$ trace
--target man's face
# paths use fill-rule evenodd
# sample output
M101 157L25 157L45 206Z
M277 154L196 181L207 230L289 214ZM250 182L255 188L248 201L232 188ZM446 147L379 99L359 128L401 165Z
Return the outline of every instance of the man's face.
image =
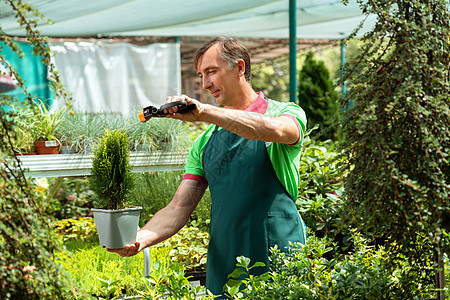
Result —
M231 71L227 62L220 57L220 46L216 43L204 53L200 58L197 66L198 74L202 79L202 88L208 90L216 100L218 104L225 106L233 106L233 99L239 84L238 68L236 65Z

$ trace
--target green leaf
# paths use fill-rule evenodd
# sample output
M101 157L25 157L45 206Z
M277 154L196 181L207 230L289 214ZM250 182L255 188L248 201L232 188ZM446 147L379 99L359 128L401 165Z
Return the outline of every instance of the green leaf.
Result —
M245 274L247 274L247 272L240 268L236 268L229 276L228 274L228 278L237 278L242 275Z
M248 269L249 267L250 262L250 258L248 258L244 256L240 256L236 258L237 262L236 266L239 267L243 267L244 269Z
M264 267L265 265L265 263L261 262L257 262L249 269L252 269L258 267Z
M242 283L242 281L233 279L229 279L227 282L226 286L232 287L236 287L239 288L239 287ZM230 277L229 275L228 277Z

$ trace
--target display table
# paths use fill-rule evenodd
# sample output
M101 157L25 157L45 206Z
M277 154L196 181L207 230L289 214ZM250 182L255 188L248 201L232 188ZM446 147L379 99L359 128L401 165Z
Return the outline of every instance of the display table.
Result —
M25 176L34 178L39 177L73 177L90 175L90 170L92 166L91 154L84 155L78 154L59 154L55 155L39 155L17 156L25 172ZM168 152L130 152L130 163L133 167L132 171L136 173L143 172L171 171L178 170L183 170L186 162L187 152L180 153Z

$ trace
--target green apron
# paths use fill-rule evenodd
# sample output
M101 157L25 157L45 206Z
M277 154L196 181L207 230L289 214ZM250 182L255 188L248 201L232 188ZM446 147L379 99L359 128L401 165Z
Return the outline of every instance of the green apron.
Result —
M284 252L289 245L289 242L299 242L304 244L306 239L306 231L295 205L295 201L279 180L271 163L264 141L249 140L223 129L218 130L217 126L205 147L202 158L203 167L206 179L209 185L212 201L210 231L210 239L207 257L207 271L206 286L213 294L218 295L223 294L223 287L228 281L227 277L236 267L236 257L241 255L251 258L251 266L256 262L263 262L266 266L253 269L256 276L269 270L269 248L275 245Z

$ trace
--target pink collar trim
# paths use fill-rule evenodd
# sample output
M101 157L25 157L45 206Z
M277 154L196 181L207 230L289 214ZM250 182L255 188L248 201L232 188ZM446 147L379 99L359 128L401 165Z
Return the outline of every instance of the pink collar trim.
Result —
M265 97L263 93L264 92L257 92L258 96L256 100L248 107L244 110L246 111L259 113L263 114L266 113L268 106L269 102L268 101Z

